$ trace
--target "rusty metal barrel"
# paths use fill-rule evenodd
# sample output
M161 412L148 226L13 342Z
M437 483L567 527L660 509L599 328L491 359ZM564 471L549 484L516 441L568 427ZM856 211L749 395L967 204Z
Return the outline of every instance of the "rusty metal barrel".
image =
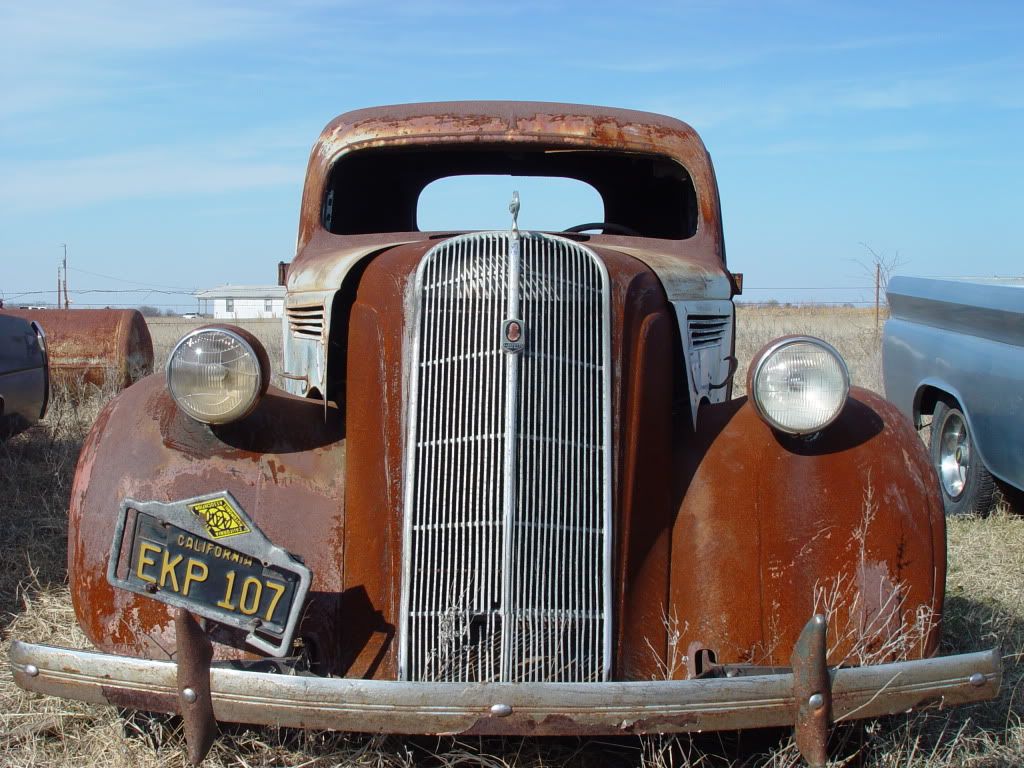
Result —
M4 309L8 313L36 321L42 327L46 337L51 379L67 385L76 385L86 382L102 387L111 386L119 390L152 372L154 361L152 339L144 317L136 310L88 309L46 309L40 310Z

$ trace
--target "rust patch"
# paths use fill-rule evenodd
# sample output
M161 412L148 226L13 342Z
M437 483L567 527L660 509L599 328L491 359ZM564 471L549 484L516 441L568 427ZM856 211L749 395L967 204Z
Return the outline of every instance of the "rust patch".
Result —
M158 712L172 714L180 714L177 695L137 691L109 686L104 686L100 690L108 703L118 707L146 712Z
M539 722L528 715L514 715L502 718L490 716L478 718L471 726L459 732L463 735L490 736L510 735L581 736L604 736L656 732L658 725L653 726L655 730L646 730L645 725L647 721L623 721L617 725L593 725L576 719L570 714L546 714ZM676 722L677 718L668 717L657 722L668 724ZM677 720L683 723L692 722L691 716L683 716Z
M867 653L876 650L873 646L881 644L895 635L900 629L903 622L901 611L903 607L902 590L890 577L889 566L886 562L865 563L859 563L857 583L859 594L862 598L858 606L858 620L861 637L868 642Z

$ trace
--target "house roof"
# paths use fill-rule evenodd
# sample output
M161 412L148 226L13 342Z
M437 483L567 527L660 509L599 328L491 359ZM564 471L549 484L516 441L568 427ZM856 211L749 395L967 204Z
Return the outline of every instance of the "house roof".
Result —
M286 287L277 285L226 285L200 291L195 294L198 299L206 299L229 298L236 299L283 299L286 294Z

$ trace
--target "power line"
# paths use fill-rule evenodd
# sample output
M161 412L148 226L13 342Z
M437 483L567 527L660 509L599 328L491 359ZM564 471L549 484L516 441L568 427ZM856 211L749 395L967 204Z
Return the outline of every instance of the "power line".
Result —
M69 290L69 294L77 295L80 294L149 294L172 295L195 295L195 291L185 290L178 291L172 290L164 290L148 288L140 288L138 289L79 289ZM10 296L9 299L14 299L24 296L43 295L55 293L52 288L51 290L26 291Z
M136 302L134 303L76 303L76 308L82 309L87 308L115 308L119 307L136 308L142 305L151 306L158 308L187 308L195 312L195 303L186 304L174 303L159 303L155 302L151 303L144 303Z
M190 289L177 286L173 286L130 280L78 268L72 267L68 267L69 270L100 277L120 282L150 287L162 288L180 290L184 292L192 293L199 289L192 288Z

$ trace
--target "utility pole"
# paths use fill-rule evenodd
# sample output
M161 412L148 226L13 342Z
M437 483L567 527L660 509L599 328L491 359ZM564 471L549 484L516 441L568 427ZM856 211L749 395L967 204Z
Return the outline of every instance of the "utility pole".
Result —
M879 301L882 290L882 264L877 263L874 267L874 333L879 334Z
M63 301L64 309L69 309L69 304L67 284L67 244L61 244L64 250L63 265ZM60 307L60 295L58 292L58 307Z

